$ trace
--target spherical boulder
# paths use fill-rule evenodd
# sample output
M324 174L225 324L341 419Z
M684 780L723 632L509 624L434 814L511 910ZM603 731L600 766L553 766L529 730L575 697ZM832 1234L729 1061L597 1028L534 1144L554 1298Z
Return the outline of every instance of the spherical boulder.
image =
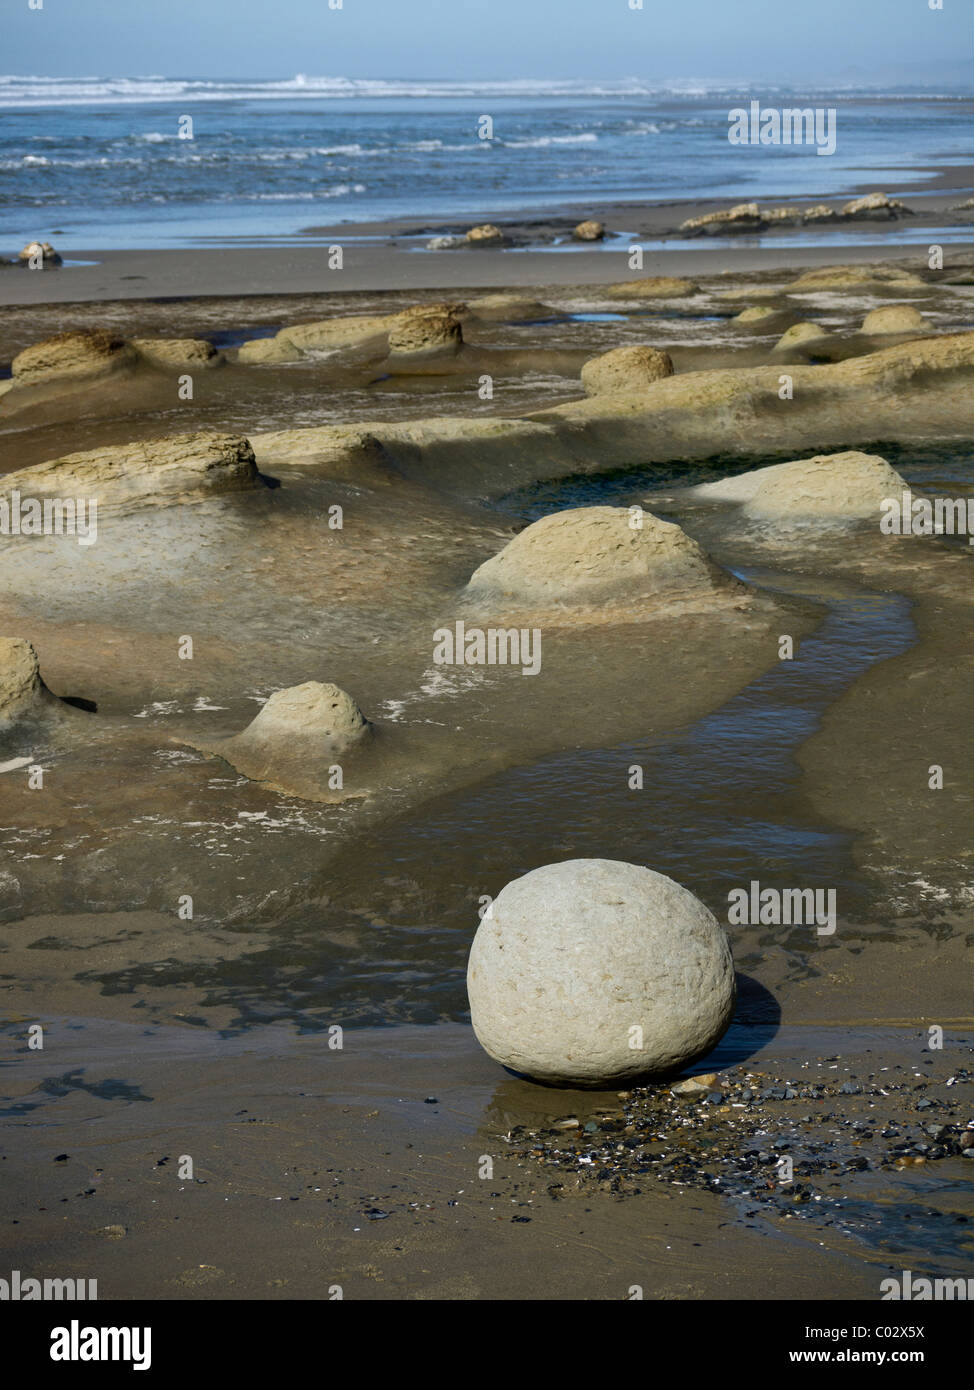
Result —
M42 243L37 241L26 244L19 253L18 260L21 265L50 266L61 266L62 258L52 245L46 242Z
M875 309L868 313L863 321L862 330L864 334L877 336L921 332L929 329L930 324L921 312L911 305L890 305Z
M545 1084L591 1088L615 1086L638 1078L671 1074L710 1052L731 1021L735 998L734 968L727 936L713 915L692 893L664 875L634 864L604 859L579 859L541 867L507 884L487 910L474 937L468 964L467 983L473 1029L485 1052L507 1068Z
M884 499L903 496L908 484L882 457L857 451L844 451L768 466L694 488L694 495L711 500L740 503L747 515L781 524L814 522L878 521Z
M601 608L612 599L628 604L645 600L670 601L713 595L738 583L714 565L700 545L674 523L667 522L642 509L598 506L554 512L529 526L475 571L465 590L466 597L485 603L501 604L513 598L515 606L552 607L593 605Z
M674 368L669 354L646 345L633 345L613 349L586 362L581 369L581 383L589 396L638 392L655 382L673 374Z

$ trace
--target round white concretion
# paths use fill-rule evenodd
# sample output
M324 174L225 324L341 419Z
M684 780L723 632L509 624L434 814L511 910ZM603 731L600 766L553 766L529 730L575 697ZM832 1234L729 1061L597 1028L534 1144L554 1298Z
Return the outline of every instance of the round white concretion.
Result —
M469 953L467 984L474 1032L487 1053L504 1066L546 1084L582 1087L613 1086L639 1077L668 1074L707 1054L725 1032L732 1015L735 997L734 967L727 936L713 915L692 893L667 877L643 867L613 860L581 859L543 866L506 885L483 917Z

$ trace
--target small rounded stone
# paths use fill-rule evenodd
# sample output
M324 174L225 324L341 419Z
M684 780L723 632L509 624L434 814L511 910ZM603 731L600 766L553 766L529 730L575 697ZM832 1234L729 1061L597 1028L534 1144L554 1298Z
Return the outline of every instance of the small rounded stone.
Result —
M703 902L668 877L637 865L605 859L579 859L543 866L508 884L488 908L475 935L468 962L467 983L473 1029L485 1052L507 1068L547 1084L581 1087L610 1087L641 1077L670 1074L710 1052L730 1023L736 996L733 963L727 936Z

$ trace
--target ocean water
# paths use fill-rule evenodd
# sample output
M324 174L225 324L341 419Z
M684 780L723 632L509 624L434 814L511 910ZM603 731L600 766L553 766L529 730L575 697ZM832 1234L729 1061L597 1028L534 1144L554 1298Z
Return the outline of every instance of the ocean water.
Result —
M943 166L968 164L974 147L974 94L931 92L803 91L694 83L653 86L640 82L368 83L299 77L286 81L225 82L154 78L72 80L0 76L0 240L9 249L35 237L57 239L60 248L194 245L238 239L271 243L309 226L410 217L433 223L576 204L725 197L838 196L866 182L882 182L891 193L916 191ZM766 106L836 107L838 143L834 156L820 157L813 147L736 147L727 142L728 111L756 99ZM493 119L493 139L477 137L482 116ZM193 139L180 138L180 117L191 117Z

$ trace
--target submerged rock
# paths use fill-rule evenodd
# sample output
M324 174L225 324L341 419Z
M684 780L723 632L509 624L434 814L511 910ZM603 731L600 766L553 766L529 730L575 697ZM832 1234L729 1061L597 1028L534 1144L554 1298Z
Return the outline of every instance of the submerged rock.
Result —
M746 514L758 518L781 521L804 520L880 520L882 500L899 496L908 488L906 482L883 458L856 451L845 451L766 467L693 489L693 495L707 499L741 503Z
M534 299L529 299L515 293L500 293L476 297L467 301L466 311L475 318L488 321L514 322L531 322L552 317L556 313L550 306Z
M774 352L789 351L799 347L806 343L825 339L832 336L828 330L819 325L812 322L802 322L789 327L774 346Z
M487 910L475 935L468 962L467 983L473 1030L487 1053L504 1066L547 1084L597 1088L675 1071L711 1051L730 1023L735 997L734 967L726 934L711 913L693 894L666 876L636 865L604 859L579 859L541 867L506 885Z
M15 387L40 385L68 379L94 379L136 364L137 356L132 346L122 338L100 331L68 331L24 349L13 359L12 372Z
M252 449L246 437L205 431L84 451L38 464L0 478L0 489L4 494L17 490L23 497L96 500L99 510L129 511L143 506L162 506L255 488L261 484Z
M584 364L581 370L581 382L589 396L619 392L638 392L653 382L673 374L674 368L669 354L648 346L635 345L617 348L593 358Z
M362 750L370 741L375 730L352 698L335 684L312 681L275 692L242 733L221 741L197 742L192 745L221 757L246 777L300 795L315 794L315 786L323 793L315 799L334 800L361 794L345 787L343 774L339 779L330 770L337 765L344 772L343 762ZM334 795L328 795L329 781L338 784L330 788Z
M245 364L269 364L295 362L301 359L300 351L278 335L273 337L245 341L240 347L237 354L237 362Z
M525 606L602 605L612 598L628 604L640 599L669 602L743 589L714 564L699 545L678 526L639 509L599 506L561 511L535 521L474 572L464 592L469 598L497 604L512 599Z
M612 298L640 298L663 299L686 297L698 292L698 286L687 278L660 276L622 282L607 286L603 293Z
M388 334L392 315L354 315L345 317L286 327L279 332L274 340L299 351L327 350L353 346Z
M746 308L736 315L734 321L742 324L759 323L765 320L778 317L784 311L771 305L754 305Z
M916 309L910 305L891 305L878 308L866 315L861 328L864 334L877 336L927 331L930 327L929 321Z

